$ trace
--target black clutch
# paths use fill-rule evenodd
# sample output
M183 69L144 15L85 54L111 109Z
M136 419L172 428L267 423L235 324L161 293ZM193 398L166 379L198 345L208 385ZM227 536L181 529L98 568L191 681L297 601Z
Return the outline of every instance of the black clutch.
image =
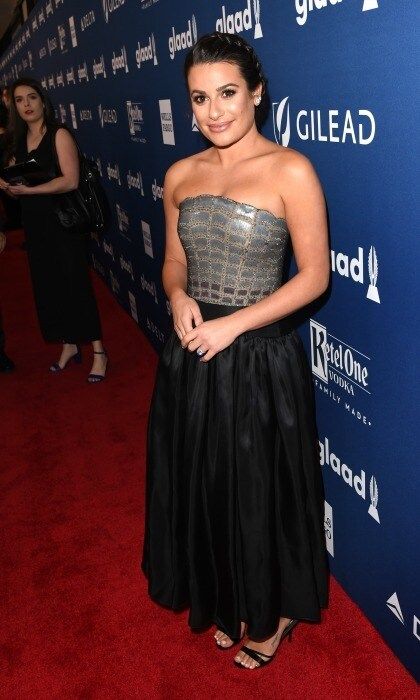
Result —
M12 185L15 184L24 184L28 186L32 186L46 182L52 179L51 173L47 173L38 163L35 158L3 168L0 172L0 177Z

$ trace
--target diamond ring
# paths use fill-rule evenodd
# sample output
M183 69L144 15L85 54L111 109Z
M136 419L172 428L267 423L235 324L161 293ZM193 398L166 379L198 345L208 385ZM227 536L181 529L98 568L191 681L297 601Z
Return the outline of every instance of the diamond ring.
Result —
M197 355L200 357L205 354L205 352L199 348L196 351Z

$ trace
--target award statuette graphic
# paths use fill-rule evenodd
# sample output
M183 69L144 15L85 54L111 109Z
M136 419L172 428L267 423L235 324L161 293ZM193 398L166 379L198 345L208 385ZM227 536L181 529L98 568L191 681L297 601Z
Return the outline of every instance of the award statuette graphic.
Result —
M259 0L253 0L254 13L255 19L254 39L260 38L264 37L263 36L262 30L260 22L260 4Z
M153 63L156 67L158 64L156 49L155 38L153 32L151 35L151 41L153 56Z
M192 15L192 29L193 43L194 45L197 41L198 37L198 33L196 20L195 15Z
M362 11L366 11L376 9L378 9L378 0L364 0L363 4Z
M368 513L380 524L380 520L379 515L377 508L378 502L378 489L376 480L373 475L370 480L370 494L371 504L369 507Z
M380 304L380 300L379 293L377 288L378 270L378 262L376 252L374 246L371 245L368 258L368 267L369 273L370 283L367 294L367 298Z

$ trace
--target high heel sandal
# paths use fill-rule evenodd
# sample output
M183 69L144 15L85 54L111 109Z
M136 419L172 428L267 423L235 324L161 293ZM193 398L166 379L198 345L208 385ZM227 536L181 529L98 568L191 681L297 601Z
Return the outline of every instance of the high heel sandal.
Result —
M57 373L63 371L71 361L76 364L81 364L82 360L82 352L80 346L76 345L77 350L76 353L69 358L64 366L65 367L61 367L58 362L53 364L49 368L50 373Z
M106 375L102 375L91 373L88 375L87 382L90 383L98 383L104 380ZM94 354L103 355L105 356L106 360L105 371L106 371L108 363L108 357L106 352L105 350L103 351L94 351Z
M256 668L262 667L270 663L275 657L282 641L284 638L288 637L290 643L292 640L292 631L294 627L298 624L298 620L292 620L287 624L281 635L279 644L274 654L270 655L265 654L249 648L246 646L242 646L240 651L242 651L259 664L253 670ZM241 662L234 660L235 665L242 668L248 668L241 663Z

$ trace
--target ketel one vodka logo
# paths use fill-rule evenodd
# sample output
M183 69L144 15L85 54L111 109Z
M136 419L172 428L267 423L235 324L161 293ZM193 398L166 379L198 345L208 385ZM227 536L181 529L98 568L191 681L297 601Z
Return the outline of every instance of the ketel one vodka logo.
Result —
M172 25L172 33L169 38L168 42L170 57L174 60L175 53L190 47L196 43L198 37L196 20L194 15L192 15L191 20L188 20L187 30L179 33L175 33L175 29Z
M358 247L358 256L350 259L348 255L341 252L337 253L331 249L331 261L332 271L337 273L341 276L350 278L355 282L365 284L364 263L364 251L362 247ZM380 303L379 291L377 285L379 268L377 255L375 247L371 246L369 250L368 259L368 266L369 284L366 297L376 303Z
M342 478L344 482L356 492L362 499L366 500L366 475L364 469L360 470L360 476L337 456L330 448L329 438L325 437L323 442L319 441L320 455L320 462L321 466L330 466L333 471ZM378 510L378 488L376 480L372 475L369 484L370 505L368 511L369 515L380 525L380 520Z
M216 31L233 34L253 29L253 17L251 11L251 0L247 0L246 6L243 10L239 10L228 14L224 4L221 11L222 16L216 21ZM261 4L260 0L253 0L252 4L254 19L254 39L262 38L263 34L260 20L261 12Z
M370 358L346 343L328 333L326 327L314 320L310 319L311 358L313 374L326 384L332 381L351 395L355 396L355 387L369 394L369 369L367 364Z

